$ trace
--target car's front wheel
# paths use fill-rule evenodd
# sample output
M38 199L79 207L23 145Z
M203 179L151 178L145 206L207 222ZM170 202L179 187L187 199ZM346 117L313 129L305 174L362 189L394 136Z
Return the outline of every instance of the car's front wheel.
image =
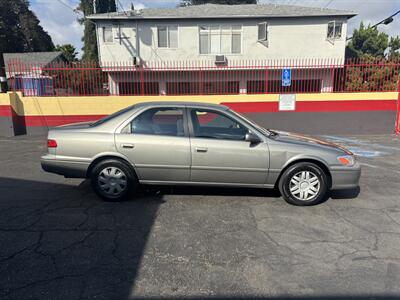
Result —
M316 205L326 200L327 193L329 188L328 182L328 178L324 171L320 167L315 164L306 162L298 163L291 166L282 174L279 184L279 189L285 201L293 205L304 206Z
M91 173L91 185L96 194L106 201L121 201L126 199L136 190L137 184L137 178L128 165L120 160L109 159L100 162L94 167Z

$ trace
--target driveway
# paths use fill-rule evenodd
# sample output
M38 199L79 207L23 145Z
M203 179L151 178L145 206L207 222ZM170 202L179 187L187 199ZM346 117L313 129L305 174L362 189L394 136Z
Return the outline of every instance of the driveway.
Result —
M0 138L0 297L7 299L74 299L82 298L113 299L190 296L196 298L270 297L276 299L288 297L301 298L361 298L373 295L377 298L400 297L400 139L393 136L325 137L348 146L358 154L363 165L360 194L353 192L337 193L328 202L312 207L296 207L288 205L273 191L237 189L195 188L141 188L136 200L119 203L103 203L93 194L87 182L44 173L39 166L39 157L45 150L45 136L28 137Z

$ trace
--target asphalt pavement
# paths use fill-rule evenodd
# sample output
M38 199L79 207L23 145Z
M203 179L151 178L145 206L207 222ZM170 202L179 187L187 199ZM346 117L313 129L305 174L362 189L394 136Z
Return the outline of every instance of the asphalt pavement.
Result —
M324 137L350 147L358 156L363 166L360 191L336 193L325 203L312 207L297 207L288 205L273 191L244 189L156 187L141 189L135 200L118 203L105 203L98 199L91 190L88 182L45 173L40 167L39 158L46 151L45 136L0 138L0 299L87 299L170 298L264 298L363 299L367 297L375 299L400 298L400 138L390 135L380 136Z

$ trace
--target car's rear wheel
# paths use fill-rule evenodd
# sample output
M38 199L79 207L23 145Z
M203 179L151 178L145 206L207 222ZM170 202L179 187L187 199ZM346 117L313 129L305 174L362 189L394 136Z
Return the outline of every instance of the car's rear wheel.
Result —
M136 176L127 163L116 159L108 159L98 163L93 169L91 173L91 184L93 189L99 197L107 201L120 201L125 200L136 190L138 183Z
M328 182L328 178L324 171L320 167L315 164L306 162L298 163L288 168L282 175L279 184L279 189L285 201L293 205L304 206L316 205L326 200L327 193L329 188Z

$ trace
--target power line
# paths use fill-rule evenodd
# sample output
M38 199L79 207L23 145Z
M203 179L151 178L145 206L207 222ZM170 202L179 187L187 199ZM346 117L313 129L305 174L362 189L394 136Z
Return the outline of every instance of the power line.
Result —
M327 8L333 1L334 0L330 0L326 5L325 8Z
M393 23L393 17L394 17L398 14L400 13L400 10L398 11L392 15L376 24L373 26L371 27L374 28L378 26L378 25L383 24L387 25L391 23L392 21Z
M78 15L79 14L80 14L79 10L78 10L75 8L74 8L61 0L57 0L59 3L73 11L74 13ZM82 14L81 17L83 14L82 12Z
M393 22L394 19L393 19L396 15L400 14L400 10L396 12L390 16L377 23L370 28L376 28L380 25L382 24L387 25ZM346 39L347 41L352 39L354 37L352 36Z
M79 11L78 9L74 8L61 0L57 0L58 2L71 10L75 14L79 17L84 19L84 20L89 22L95 25L97 24L94 21L87 19L83 12Z
M120 0L117 0L119 6L121 7L122 11L125 11L123 6Z
M126 17L127 16L128 18L128 15L123 6L120 0L117 0L118 3L122 10Z

